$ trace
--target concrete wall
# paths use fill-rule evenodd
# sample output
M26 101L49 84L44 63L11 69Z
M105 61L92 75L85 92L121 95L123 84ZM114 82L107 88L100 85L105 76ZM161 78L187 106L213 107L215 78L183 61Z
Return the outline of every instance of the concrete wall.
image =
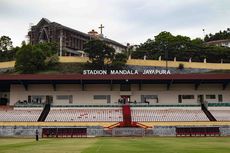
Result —
M83 92L79 84L65 84L57 85L55 92L52 85L39 84L37 85L28 85L28 90L26 91L22 85L11 85L10 92L9 97L10 95L10 103L11 105L15 104L18 100L27 100L29 95L49 95L53 96L54 104L59 105L70 105L91 104L95 105L98 104L116 104L121 95L123 95L127 93L131 95L131 101L135 101L140 102L142 95L154 95L158 96L158 102L155 100L150 101L152 104L178 104L178 95L194 95L194 99L183 99L181 104L198 104L197 99L197 95L205 95L203 96L212 94L216 95L216 99L205 99L206 101L211 102L218 102L218 96L219 94L223 95L223 102L230 102L230 90L229 86L226 90L222 90L222 84L201 84L197 90L194 89L194 85L188 84L173 84L168 91L165 84L146 84L142 85L142 89L140 91L138 85L136 84L131 85L131 91L125 92L120 91L120 86L117 84L113 85L111 92L110 86L106 84L104 85L102 84L98 85L96 84L92 85L86 84ZM111 103L107 103L107 100L95 100L94 95L111 95ZM70 104L69 101L61 100L57 99L57 95L73 95L73 102Z
M115 128L113 129L112 130L112 136L131 136L129 135L134 136L145 136L145 130L141 128Z
M171 67L178 68L179 64L183 64L184 66L184 68L188 68L205 69L211 69L222 70L226 70L230 69L230 64L228 63L209 63L195 62L191 62L173 61L168 61L168 66ZM152 60L148 60L134 59L130 59L132 60L128 60L127 63L129 65L147 66L154 66L161 67L165 67L165 65L166 61Z
M0 69L9 68L11 68L15 66L15 61L9 61L7 62L0 62Z
M35 132L37 128L39 132L39 136L42 137L42 127L40 126L8 126L0 126L0 137L35 137ZM106 135L103 127L87 127L87 135L90 136L104 136Z
M90 136L97 136L95 137L100 136L104 136L107 134L104 132L104 128L100 127L102 128L98 127L100 128L96 128L92 127L93 128L87 128L87 135Z
M221 136L230 136L230 126L223 126L221 127L220 128Z
M87 134L89 137L106 136L176 136L176 127L172 126L155 126L154 128L146 130L139 128L115 128L111 130L107 130L102 127L86 127L87 129ZM35 139L35 132L37 128L39 132L39 134L40 138L42 134L42 127L38 126L39 127L27 126L0 126L0 137L34 137ZM230 136L230 126L221 126L220 129L221 136Z
M153 136L176 136L176 127L170 126L155 126L153 129Z
M35 133L36 129L38 129L40 137L41 137L42 132L42 128L41 127L27 126L29 127L19 126L1 126L0 129L0 137L18 137L16 136L21 137L35 137Z
M209 63L195 62L191 62L173 61L168 61L169 68L170 67L178 68L179 64L184 64L184 68L189 68L204 69L227 70L229 70L230 68L230 64L228 63ZM162 60L149 60L135 59L131 59L127 61L127 64L130 65L149 66L154 66L165 67L165 64L166 62ZM88 61L89 59L86 57L79 57L63 56L58 58L61 63L84 63ZM14 67L15 63L15 61L10 61L8 62L0 62L0 68L10 68Z

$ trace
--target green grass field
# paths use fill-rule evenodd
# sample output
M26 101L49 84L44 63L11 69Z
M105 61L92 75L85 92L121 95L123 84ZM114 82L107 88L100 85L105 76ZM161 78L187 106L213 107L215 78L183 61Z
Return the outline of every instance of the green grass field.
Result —
M184 138L153 137L137 138L129 138L131 137L123 138L119 138L81 138L77 139L75 138L71 139L67 138L51 139L42 139L37 142L33 139L6 138L0 138L0 153L230 153L230 137L216 137Z

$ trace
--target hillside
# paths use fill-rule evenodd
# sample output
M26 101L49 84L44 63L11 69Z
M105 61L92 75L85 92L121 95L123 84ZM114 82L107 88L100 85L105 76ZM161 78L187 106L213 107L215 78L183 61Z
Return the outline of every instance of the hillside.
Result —
M230 71L230 64L228 63L214 63L192 62L172 61L168 61L168 69L172 71L172 73L229 73ZM57 65L46 70L38 72L36 73L81 73L83 69L90 69L85 66L85 64L88 60L88 58L84 57L60 57L60 63ZM165 69L166 67L166 61L160 60L141 60L131 59L127 61L127 69L132 69L136 70L141 71L144 69ZM0 72L1 74L6 73L10 74L21 73L19 72L15 72L14 67L15 62L13 61L9 61L11 62L0 62ZM178 69L180 64L183 65L182 69Z

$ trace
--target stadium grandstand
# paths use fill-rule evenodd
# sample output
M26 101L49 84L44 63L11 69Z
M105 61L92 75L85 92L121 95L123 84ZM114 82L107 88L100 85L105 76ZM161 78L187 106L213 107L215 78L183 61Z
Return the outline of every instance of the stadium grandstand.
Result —
M125 136L129 135L140 136L194 136L226 136L230 135L230 101L229 90L230 74L169 74L147 75L141 74L127 75L109 74L105 75L75 74L62 75L54 74L19 74L15 75L0 75L0 94L1 98L0 117L0 136L27 135L33 135L35 129L38 129L43 137L75 137L98 136Z

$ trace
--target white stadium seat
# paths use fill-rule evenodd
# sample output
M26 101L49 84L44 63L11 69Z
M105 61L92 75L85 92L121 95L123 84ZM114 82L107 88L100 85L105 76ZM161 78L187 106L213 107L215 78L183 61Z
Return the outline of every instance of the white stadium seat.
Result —
M113 122L118 122L123 120L122 113L122 109L120 108L83 108L59 109L51 108L51 109L45 121L58 121L67 122L71 121L76 122L74 121L81 122L94 122L98 121Z
M135 121L139 122L158 121L209 121L209 120L200 107L195 107L197 108L191 107L185 107L181 108L169 107L149 107L147 108L132 108L132 120Z
M208 109L211 113L216 119L218 121L230 121L230 107L208 107Z
M5 110L0 111L0 121L6 122L4 121L14 122L12 121L19 122L24 122L22 121L29 122L36 122L38 119L42 111L42 109L26 109L22 110Z

